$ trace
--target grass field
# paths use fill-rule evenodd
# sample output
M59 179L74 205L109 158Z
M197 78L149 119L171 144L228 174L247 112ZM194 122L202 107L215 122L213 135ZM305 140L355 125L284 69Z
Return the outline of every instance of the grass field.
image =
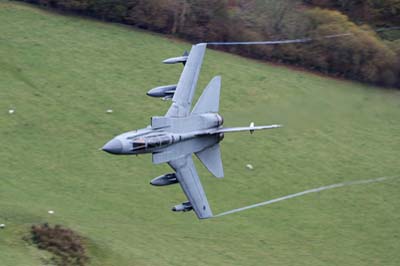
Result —
M58 15L25 5L0 0L0 223L6 223L6 228L0 231L0 262L1 266L42 265L50 255L33 247L22 240L32 224L44 222L59 223L77 231L86 238L92 265L379 265L400 265L400 179L392 179L385 182L340 188L293 199L214 219L198 221L193 213L172 213L170 207L186 200L179 186L157 188L149 185L151 178L171 171L167 165L152 166L150 156L131 157L113 156L97 150L116 134L147 125L151 116L164 114L170 103L147 97L145 93L152 87L176 82L182 69L181 65L167 66L159 62L165 58L182 54L189 44L124 27L85 19ZM221 146L226 178L219 180L212 177L202 165L196 164L214 213L221 212L323 185L386 176L400 176L400 92L327 78L209 50L206 55L198 87L203 88L214 75L222 75L221 113L227 126L247 125L251 120L258 124L284 123L284 128L250 135L245 133L227 135ZM247 162L255 166L252 172L245 167ZM55 215L48 215L47 210L55 210ZM14 114L7 113L10 108L16 109ZM113 114L107 114L106 109L113 109Z

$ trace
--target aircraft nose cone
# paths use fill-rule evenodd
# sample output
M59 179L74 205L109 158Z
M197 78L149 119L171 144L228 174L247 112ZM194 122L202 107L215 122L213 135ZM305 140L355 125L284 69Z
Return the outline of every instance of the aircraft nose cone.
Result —
M123 148L122 143L120 140L116 139L112 139L103 146L102 150L112 154L118 154L122 153Z

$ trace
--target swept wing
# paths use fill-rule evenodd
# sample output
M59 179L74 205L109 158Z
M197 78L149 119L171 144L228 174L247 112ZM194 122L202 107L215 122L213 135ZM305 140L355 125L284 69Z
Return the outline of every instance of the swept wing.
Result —
M188 57L183 71L180 77L174 96L172 100L172 104L165 116L168 117L184 117L189 115L191 106L197 83L205 52L206 48L206 43L201 43L196 45L193 45Z
M204 191L197 172L194 164L192 159L192 155L190 154L179 159L171 161L168 164L175 170L177 179L185 194L187 198L191 204L195 212L199 219L209 218L213 216Z

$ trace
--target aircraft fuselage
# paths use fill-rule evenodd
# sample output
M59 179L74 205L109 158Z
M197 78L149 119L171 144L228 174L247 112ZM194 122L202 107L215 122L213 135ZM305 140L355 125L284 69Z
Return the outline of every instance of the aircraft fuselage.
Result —
M152 117L152 125L142 129L126 132L115 137L105 144L102 149L103 150L109 153L119 155L129 155L151 153L161 151L167 147L174 144L196 138L200 138L208 135L213 129L217 129L222 125L223 121L221 115L209 113L209 114L196 115L180 118ZM219 134L218 138L212 137L217 140L208 145L212 145L219 141L223 138L223 134ZM195 127L187 127L190 125L199 125ZM184 130L188 128L192 129L189 132Z

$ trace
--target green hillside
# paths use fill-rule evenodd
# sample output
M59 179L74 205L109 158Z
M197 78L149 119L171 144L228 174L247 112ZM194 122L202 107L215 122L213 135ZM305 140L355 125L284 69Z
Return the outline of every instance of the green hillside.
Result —
M179 186L153 187L148 183L153 177L172 171L167 165L152 166L151 156L113 156L97 150L115 135L133 129L147 126L150 116L164 114L170 103L147 97L147 90L158 85L173 84L178 80L182 67L162 65L160 61L168 57L180 55L190 44L122 26L102 23L86 19L58 15L25 5L0 0L0 222L7 225L0 232L0 261L2 266L43 265L50 255L27 244L22 238L27 235L31 225L43 222L58 223L76 230L86 238L92 265L372 265L400 265L400 179L321 192L210 220L199 221L193 213L172 213L170 208L186 199ZM208 49L198 87L203 88L214 75L222 75L221 113L224 117L226 126L246 125L253 120L257 124L284 124L284 128L250 135L245 133L226 136L222 144L225 178L217 181L200 163L196 164L214 214L327 184L386 176L400 176L400 92L361 85L258 62ZM255 167L251 172L244 166L249 163ZM15 109L15 113L9 114L9 109Z

